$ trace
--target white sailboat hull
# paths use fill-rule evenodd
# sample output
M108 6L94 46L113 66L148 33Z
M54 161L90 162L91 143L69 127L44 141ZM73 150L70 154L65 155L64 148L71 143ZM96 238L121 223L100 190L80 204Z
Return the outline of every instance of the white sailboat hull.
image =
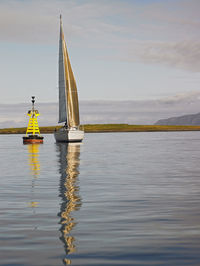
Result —
M81 142L83 140L84 136L84 131L78 130L72 130L64 128L62 128L59 130L54 132L54 135L56 142Z

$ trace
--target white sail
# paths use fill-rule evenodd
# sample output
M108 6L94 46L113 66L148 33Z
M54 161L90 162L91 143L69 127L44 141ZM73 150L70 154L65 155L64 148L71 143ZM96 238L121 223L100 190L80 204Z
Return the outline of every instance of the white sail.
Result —
M78 128L80 123L79 118L79 109L78 96L76 83L71 66L64 37L62 26L62 22L60 18L60 38L59 59L59 122L67 122L68 127L71 128Z
M59 50L59 123L66 122L67 122L67 100L66 102L67 94L66 87L65 70L64 58L63 47L63 42L64 40L63 35L62 22L60 18L60 31Z

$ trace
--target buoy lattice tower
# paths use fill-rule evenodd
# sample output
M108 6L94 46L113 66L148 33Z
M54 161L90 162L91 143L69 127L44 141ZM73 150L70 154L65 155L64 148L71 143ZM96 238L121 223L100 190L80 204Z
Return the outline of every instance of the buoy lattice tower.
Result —
M32 110L29 110L27 114L30 117L29 120L28 126L26 132L26 137L28 134L35 135L38 133L40 136L40 132L38 124L37 117L40 115L37 109L36 111L34 107L35 101L35 96L32 96Z
M27 136L23 137L23 141L25 144L28 143L43 143L43 138L40 134L40 130L38 124L37 117L41 114L39 114L38 110L36 110L34 105L35 103L35 96L32 96L32 109L28 111L27 115L30 117L29 120L28 126L26 131L26 135Z

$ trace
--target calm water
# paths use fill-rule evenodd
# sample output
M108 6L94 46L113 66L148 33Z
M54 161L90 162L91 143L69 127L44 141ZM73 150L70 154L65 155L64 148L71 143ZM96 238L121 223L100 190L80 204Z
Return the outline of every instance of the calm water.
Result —
M45 141L43 145L23 145L21 135L0 135L0 159L1 163L0 174L0 265L31 265L35 266L40 265L50 266L63 265L183 265L200 265L200 132L173 132L171 133L130 133L86 134L83 144L55 144L54 140L52 135L45 135Z

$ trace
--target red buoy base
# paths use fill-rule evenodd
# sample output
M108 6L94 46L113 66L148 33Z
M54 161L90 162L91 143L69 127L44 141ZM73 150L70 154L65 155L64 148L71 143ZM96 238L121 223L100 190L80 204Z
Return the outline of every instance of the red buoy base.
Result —
M43 143L43 141L44 137L36 135L31 135L23 137L23 144L30 144Z

